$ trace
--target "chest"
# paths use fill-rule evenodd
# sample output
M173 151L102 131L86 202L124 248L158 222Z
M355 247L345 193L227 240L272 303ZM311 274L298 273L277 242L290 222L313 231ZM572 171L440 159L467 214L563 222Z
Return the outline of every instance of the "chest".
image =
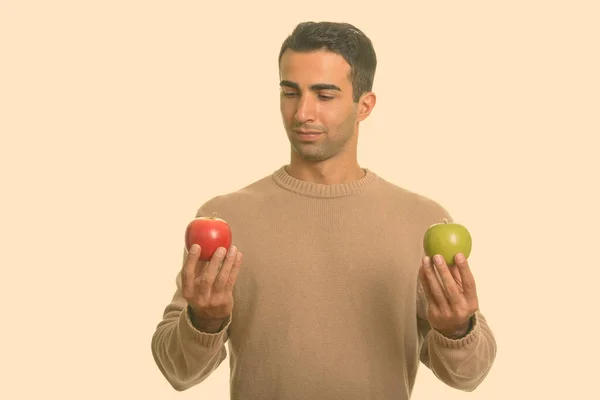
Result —
M393 215L358 214L352 217L337 218L329 213L325 219L317 213L301 215L283 215L279 221L263 224L257 219L251 230L238 235L236 243L244 255L244 263L235 288L240 296L260 295L263 300L269 297L282 302L314 302L316 307L324 303L332 305L344 304L357 298L377 299L377 296L397 296L399 291L413 290L422 251L421 237L398 217ZM292 222L302 220L301 224Z

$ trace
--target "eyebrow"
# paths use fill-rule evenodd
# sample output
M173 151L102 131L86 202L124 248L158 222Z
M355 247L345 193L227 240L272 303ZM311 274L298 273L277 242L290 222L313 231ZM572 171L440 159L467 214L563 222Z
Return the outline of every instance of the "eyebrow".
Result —
M341 88L339 86L332 84L318 83L310 86L310 89L314 91L323 90L333 90L340 91L341 93ZM284 86L296 89L296 91L300 89L298 84L294 82L287 80L283 80L280 82L280 86Z

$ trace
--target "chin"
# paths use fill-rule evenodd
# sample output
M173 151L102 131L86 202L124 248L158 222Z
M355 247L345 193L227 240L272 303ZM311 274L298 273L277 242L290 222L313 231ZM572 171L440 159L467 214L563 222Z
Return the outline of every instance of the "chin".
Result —
M315 162L319 162L327 160L329 158L328 155L320 152L301 151L303 150L302 149L298 150L297 148L293 148L298 157L305 161Z

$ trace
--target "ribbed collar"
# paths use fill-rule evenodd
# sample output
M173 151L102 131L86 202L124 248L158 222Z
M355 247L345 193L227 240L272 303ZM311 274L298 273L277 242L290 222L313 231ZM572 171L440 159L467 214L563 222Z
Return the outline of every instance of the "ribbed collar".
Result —
M366 188L376 182L379 178L376 174L367 168L362 168L365 172L365 176L357 180L341 184L319 184L300 180L290 175L286 170L285 165L275 171L272 176L276 184L285 189L304 196L320 198L330 198L341 197L358 193Z

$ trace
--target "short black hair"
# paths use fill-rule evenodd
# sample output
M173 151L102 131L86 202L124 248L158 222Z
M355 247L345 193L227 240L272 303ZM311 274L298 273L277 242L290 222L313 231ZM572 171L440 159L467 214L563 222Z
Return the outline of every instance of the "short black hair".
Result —
M340 55L347 61L351 68L350 77L353 89L353 98L356 103L362 94L372 90L377 63L376 54L371 40L360 30L350 23L332 22L308 22L299 23L282 44L278 60L279 64L284 52L288 49L300 52L307 52L325 49Z

